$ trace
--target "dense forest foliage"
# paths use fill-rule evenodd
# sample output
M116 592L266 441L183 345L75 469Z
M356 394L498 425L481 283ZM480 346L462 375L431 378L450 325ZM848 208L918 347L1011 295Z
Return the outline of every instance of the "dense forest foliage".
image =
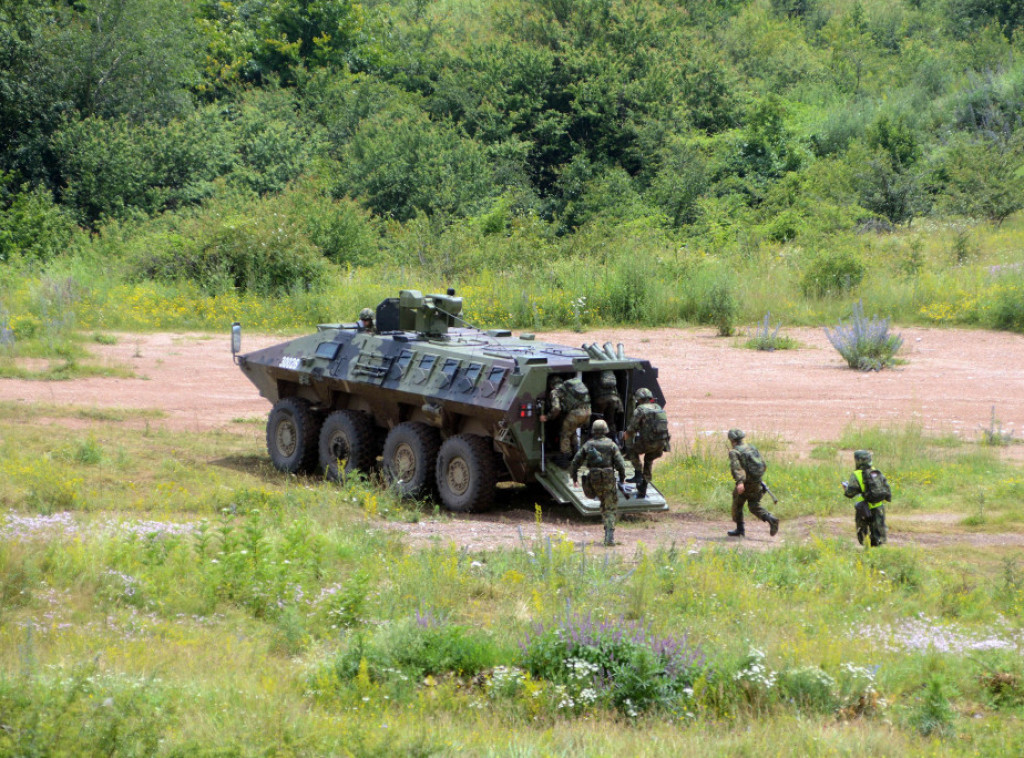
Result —
M708 260L731 272L768 250L804 298L852 290L865 278L864 244L842 240L899 235L923 221L1000 224L1024 205L1024 2L1001 0L371 0L5 0L0 9L0 268L41 269L62 258L86 256L126 281L193 282L204 293L244 290L261 296L313 289L342 272L383 265L457 283L474 270L558 279L584 263L608 264L619 273L602 291L609 318L654 318L630 295L631 280L651 276L670 284L703 276L715 288ZM915 242L889 273L921 273L921 246ZM971 244L954 233L956 263L965 263ZM681 307L664 318L700 316Z

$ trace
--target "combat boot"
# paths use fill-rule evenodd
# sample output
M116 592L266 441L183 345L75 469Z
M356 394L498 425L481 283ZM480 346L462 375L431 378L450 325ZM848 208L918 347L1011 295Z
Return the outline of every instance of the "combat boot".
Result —
M769 513L767 520L769 524L770 530L770 536L774 536L778 533L779 529L779 519L773 515Z
M614 535L614 527L610 527L605 524L605 529L604 546L615 546Z
M639 484L643 479L642 471L635 471L633 476L624 481L635 484Z
M736 528L727 532L727 535L733 537L744 537L745 533L744 522L736 522Z
M636 492L638 499L643 499L646 497L646 493L648 485L648 482L642 478L638 484Z

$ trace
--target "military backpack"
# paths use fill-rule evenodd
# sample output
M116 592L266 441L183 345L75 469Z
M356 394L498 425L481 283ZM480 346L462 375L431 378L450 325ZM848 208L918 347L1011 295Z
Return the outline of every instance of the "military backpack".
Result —
M606 461L606 457L595 445L585 445L585 458L588 468L592 469L599 468L607 468L610 464Z
M641 441L646 444L666 443L670 440L669 424L666 412L662 408L647 407L642 410L643 416L639 434Z
M891 488L885 476L878 469L872 468L860 471L862 482L862 489L865 500L871 505L875 505L884 501L891 501Z
M564 382L561 386L563 401L563 409L567 411L575 409L590 402L589 392L585 384L579 378L574 378Z
M759 479L763 476L767 468L767 465L757 448L748 444L744 444L737 447L736 451L740 458L741 465L748 476Z

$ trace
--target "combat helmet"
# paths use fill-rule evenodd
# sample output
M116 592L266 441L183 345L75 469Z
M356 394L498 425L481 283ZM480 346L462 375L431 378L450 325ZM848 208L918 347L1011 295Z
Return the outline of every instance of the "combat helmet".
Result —
M870 466L872 462L872 453L867 450L858 450L854 452L855 465L858 467Z
M634 398L637 404L644 402L650 401L654 399L653 393L647 387L641 387L634 394Z
M374 318L374 313L371 309L367 307L362 309L359 314L359 321L372 321Z
M593 422L592 429L592 433L596 435L607 435L609 431L609 425L602 419L598 419Z
M728 431L727 436L730 441L734 442L738 442L744 439L745 433L741 429L733 428Z

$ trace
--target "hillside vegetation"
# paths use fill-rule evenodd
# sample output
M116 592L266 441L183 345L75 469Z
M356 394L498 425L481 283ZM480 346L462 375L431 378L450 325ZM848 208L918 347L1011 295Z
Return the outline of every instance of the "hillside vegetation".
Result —
M163 0L8 0L0 10L0 324L13 337L29 338L58 321L113 328L222 327L237 317L258 328L288 329L343 316L404 286L428 289L452 284L471 297L470 316L481 323L531 327L601 323L750 323L770 312L790 323L822 323L847 314L853 302L904 322L972 324L1024 330L1024 283L1016 212L1024 203L1024 61L1021 4L1002 0L702 0L698 1L544 0L363 2Z

